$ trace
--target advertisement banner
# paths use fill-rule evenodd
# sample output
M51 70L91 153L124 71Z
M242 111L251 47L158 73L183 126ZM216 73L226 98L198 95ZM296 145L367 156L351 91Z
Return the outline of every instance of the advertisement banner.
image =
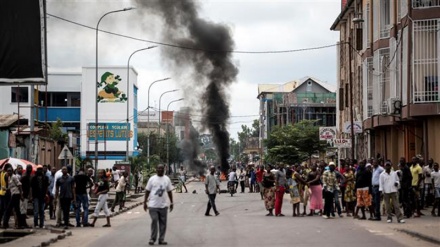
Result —
M43 70L46 65L44 31L45 33L44 21L45 15L43 7L43 0L1 0L0 6L0 85L9 85L18 83L21 85L46 84L45 80Z
M96 136L98 136L98 140L101 141L126 141L127 135L129 132L129 138L133 137L133 133L134 132L130 131L130 125L128 125L128 131L127 128L127 124L125 123L99 123L98 125L98 129L99 130L95 131L95 124L93 123L89 123L88 125L87 136L89 141L94 141Z
M362 126L362 122L360 121L355 121L353 127L354 133L357 134L362 133L363 131ZM352 122L348 121L344 123L344 127L343 132L346 133L350 134L351 132L351 123Z
M319 127L319 140L330 140L335 138L336 136L336 127Z
M333 146L337 148L351 148L351 140L349 139L333 139Z

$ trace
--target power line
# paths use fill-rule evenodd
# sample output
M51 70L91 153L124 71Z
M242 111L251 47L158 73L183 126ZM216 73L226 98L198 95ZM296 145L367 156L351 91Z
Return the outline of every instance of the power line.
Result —
M304 48L284 50L260 51L254 51L232 50L208 50L199 48L179 45L162 42L149 40L138 38L131 36L112 32L100 29L98 31L109 34L121 37L138 41L145 42L157 45L170 47L190 50L199 51L209 52L228 53L251 54L271 54L292 53L297 52L317 50L338 46L338 44L333 44L315 47ZM94 30L96 30L96 28L83 24L74 21L58 16L47 13L46 15L75 25Z

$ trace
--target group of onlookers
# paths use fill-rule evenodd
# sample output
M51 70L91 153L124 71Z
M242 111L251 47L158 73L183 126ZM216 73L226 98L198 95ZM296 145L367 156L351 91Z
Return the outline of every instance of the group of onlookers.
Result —
M327 219L336 216L343 217L343 212L360 220L367 219L366 210L369 214L368 220L381 221L381 215L387 215L387 222L391 224L393 215L397 216L397 222L401 223L405 222L403 218L418 217L423 215L420 209L433 206L431 213L434 216L440 216L440 180L439 165L430 158L426 166L421 159L415 157L408 163L402 157L397 166L393 166L392 162L374 158L357 162L356 160L342 160L338 168L334 162L326 163L322 161L309 165L305 163L298 165L286 166L280 165L274 168L272 165L258 166L255 173L257 184L261 186L262 198L269 216L284 216L281 211L284 193L289 193L293 207L292 216L312 216L317 213ZM303 203L303 211L301 214L300 203ZM307 215L307 206L310 210ZM399 211L402 206L403 212Z
M45 209L49 208L49 219L56 219L56 226L66 228L75 226L69 222L71 211L75 211L76 227L93 227L102 208L107 218L107 223L103 227L110 227L110 213L107 205L108 193L110 187L114 184L116 191L116 197L111 208L112 213L117 205L120 211L124 206L128 177L126 172L121 173L115 166L110 176L103 170L99 170L96 181L95 181L93 168L88 168L86 173L83 167L76 174L72 174L72 170L71 166L64 166L59 171L46 165L38 165L34 169L31 165L27 165L25 170L18 164L14 170L7 158L4 163L0 165L3 169L0 173L0 209L1 227L5 229L9 227L9 222L10 218L14 213L15 219L15 228L20 229L31 227L26 222L28 207L28 203L32 202L34 215L34 228L45 228ZM98 197L98 202L95 208L93 223L88 223L90 200L90 196L92 192Z

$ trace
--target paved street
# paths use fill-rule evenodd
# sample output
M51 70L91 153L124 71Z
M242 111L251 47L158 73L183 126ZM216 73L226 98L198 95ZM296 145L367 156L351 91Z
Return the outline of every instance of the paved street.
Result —
M433 246L426 242L418 240L407 235L393 230L384 221L378 222L359 221L348 218L325 220L319 216L309 217L292 218L288 195L285 196L283 212L287 217L266 217L264 207L259 195L255 193L235 194L233 198L227 194L220 194L217 198L218 207L221 214L217 217L205 217L204 213L207 200L202 183L194 182L187 185L190 193L175 194L175 209L169 216L169 225L166 238L170 246L360 246ZM51 245L57 247L78 246L89 247L106 246L148 246L150 217L139 206L126 213L112 218L112 228L102 228L101 225L105 224L104 219L99 219L95 228L72 228L73 236ZM193 190L197 190L197 194L191 194ZM227 185L223 181L222 188Z

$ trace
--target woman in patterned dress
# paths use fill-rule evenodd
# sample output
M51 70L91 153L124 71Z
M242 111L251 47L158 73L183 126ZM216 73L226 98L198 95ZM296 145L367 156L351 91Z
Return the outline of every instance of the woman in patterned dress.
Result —
M346 188L344 197L346 204L346 209L347 217L351 216L350 212L354 213L354 205L356 201L355 188L355 176L352 167L348 167L345 173L343 174L346 180L345 179L346 184Z
M290 187L291 202L293 206L293 213L292 217L301 216L300 211L300 202L304 202L304 185L306 182L301 176L300 171L301 173L301 166L297 165L298 166L292 166L294 170L292 176L292 182L289 187Z
M272 172L271 173L272 167L273 166L268 165L265 172L264 173L263 178L263 182L264 193L263 191L264 197L264 202L266 209L269 213L265 216L273 216L273 211L275 203L275 185L274 187L275 178Z

